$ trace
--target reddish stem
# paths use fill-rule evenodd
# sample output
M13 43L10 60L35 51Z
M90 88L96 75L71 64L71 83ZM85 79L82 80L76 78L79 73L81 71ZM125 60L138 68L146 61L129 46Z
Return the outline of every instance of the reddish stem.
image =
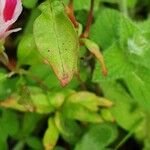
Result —
M75 17L74 13L73 0L70 0L68 6L66 7L66 11L69 17L75 28L79 27L78 26L78 23Z
M91 0L91 4L90 9L88 16L88 17L85 30L83 34L80 36L83 38L88 38L90 30L91 25L93 20L93 16L94 4L95 0Z

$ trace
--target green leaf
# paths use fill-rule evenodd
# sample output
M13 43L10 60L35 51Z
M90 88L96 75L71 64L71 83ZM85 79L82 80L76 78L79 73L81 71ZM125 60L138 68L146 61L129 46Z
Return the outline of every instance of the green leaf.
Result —
M126 53L130 62L137 64L135 65L142 65L148 68L150 68L149 65L150 46L149 42L146 38L144 34L142 34L142 30L140 30L140 28L133 23L130 19L126 17L122 17L121 20L119 29L120 35L120 43L122 46L122 48Z
M138 72L134 72L125 78L126 83L129 90L131 94L134 98L139 104L141 106L148 111L149 111L150 101L149 103L150 96L150 92L149 94L150 88L149 80L145 80L145 77L150 75L150 70L149 70L142 68ZM138 75L139 73L140 75L140 76ZM145 74L146 72L146 76Z
M18 104L22 105L28 110L26 111L35 112L42 114L50 113L54 111L54 107L50 104L48 96L46 92L45 92L41 89L37 87L33 86L28 86L30 87L23 87L22 92L21 90L19 98L17 98L18 102Z
M0 125L1 130L0 128L1 135L0 133L0 143L1 149L6 150L8 150L7 137L8 136L4 133L3 132L1 127Z
M45 133L43 138L43 142L45 149L46 150L53 150L57 143L59 136L59 132L56 126L55 122L53 118L49 118L48 123L48 127Z
M0 134L1 132L0 137L0 146L3 150L7 150L8 148L7 138L9 137L13 137L15 139L17 134L19 130L19 122L17 116L18 115L14 112L9 110L4 110L3 109L2 114L0 118Z
M116 127L110 124L111 125L107 124L99 124L95 125L92 125L88 132L83 136L81 140L77 145L75 148L75 150L98 150L102 149L100 150L105 150L107 146L115 140L117 136L117 131Z
M144 27L140 29L139 27L128 18L126 17L122 17L120 22L119 31L120 39L120 43L122 47L122 48L128 57L128 60L137 65L141 65L145 67L150 68L148 64L149 64L149 60L150 50L149 40L145 35L143 31L145 30Z
M99 65L97 64L93 77L93 81L97 82L102 81L111 81L123 79L127 80L125 85L128 91L134 98L136 102L148 109L149 89L149 85L144 83L148 82L147 78L148 79L147 77L145 81L143 81L142 77L144 74L148 74L149 70L145 68L143 75L142 74L140 78L138 74L141 72L142 73L143 68L145 67L149 68L149 43L148 39L146 39L140 30L131 20L126 17L122 17L121 19L119 31L120 33L120 41L121 49L119 45L119 44L116 43L114 44L104 52L104 59L105 59L108 70L108 76L105 78L100 76L100 72ZM144 104L143 102L142 100L144 100Z
M131 97L126 91L126 89L120 84L112 81L110 82L105 82L101 83L101 86L104 92L105 97L111 99L113 101L114 105L110 110L111 110L112 114L114 117L118 125L119 125L123 128L127 130L131 130L135 123L136 122L142 118L143 118L143 113L137 105L136 101L133 99Z
M7 74L4 72L0 70L0 82L1 82L7 78Z
M90 110L91 111L95 112L99 110L99 106L108 107L109 107L113 104L111 102L101 97L96 96L94 93L86 92L87 91L83 91L81 92L77 92L69 96L67 100L68 102L69 103L81 105Z
M15 90L16 92L17 86L17 82L18 84L19 78L17 77L13 77L15 78L10 78L12 79L8 78L2 81L0 81L0 100L4 100L10 96Z
M77 34L72 24L67 16L64 12L63 8L63 4L59 1L57 1L51 0L53 1L48 1L44 3L41 7L42 13L36 20L34 24L34 35L36 44L40 53L43 57L46 62L52 67L56 75L60 81L63 86L64 86L69 83L70 80L72 79L73 75L77 70L78 49L79 45Z
M79 125L74 121L67 119L59 112L57 112L55 116L55 122L58 129L60 133L64 140L71 144L75 144L77 142L81 135L82 131Z
M127 0L127 3L128 7L133 9L136 5L138 1L139 0Z
M23 0L23 6L27 8L31 9L35 7L38 1L39 0Z
M35 87L29 87L29 89L31 96L30 94L31 98L31 103L29 100L29 106L30 104L33 109L33 111L35 110L36 112L41 114L50 113L54 111L54 107L50 104L49 99L47 95L44 91L39 88Z
M54 106L52 106L48 97L47 93L42 90L39 88L31 86L30 86L22 89L20 93L14 94L13 95L10 99L7 99L7 100L0 103L0 105L6 107L6 108L10 108L18 110L25 112L35 112L41 114L46 114L54 112L55 109Z
M42 143L39 138L31 136L26 139L26 144L33 150L43 150L43 146Z
M18 63L21 65L25 64L27 65L38 64L36 63L40 62L41 58L36 47L33 35L31 34L27 34L23 36L19 44L17 54L18 59Z
M95 113L95 109L94 111L89 110L91 109L90 105L89 107L88 104L83 104L82 102L82 104L74 102L70 102L69 100L69 96L67 101L66 99L66 103L64 103L62 110L63 113L65 117L72 120L73 119L85 122L95 122L93 123L101 122L102 120L100 115L96 112Z
M67 97L71 94L75 92L74 91L70 89L62 89L64 90L59 91L61 90L54 90L50 92L48 92L48 96L50 101L50 104L56 108L57 109L61 108L61 107L63 104L66 98Z
M12 136L16 137L14 136L18 133L19 129L19 123L17 115L15 112L8 110L4 110L3 113L1 121L2 121L3 126L3 130L5 130L8 135ZM10 123L11 121L11 125Z
M140 31L141 29L143 33L150 32L149 25L150 27L150 17L146 20L145 20L138 22L138 26L140 29Z
M149 144L147 143L150 139L150 137L148 133L148 132L150 125L150 116L149 118L150 114L149 112L145 112L147 113L144 113L144 118L138 127L135 133L136 140L137 138L139 141L143 141L144 143L144 147L149 147Z
M92 25L90 34L90 38L95 41L95 42L99 44L99 46L103 48L104 49L105 49L112 45L112 43L118 39L118 27L120 20L120 15L118 11L111 9L105 9L99 13L97 18L96 19L95 23Z
M104 108L100 110L101 115L104 120L107 121L114 122L115 118L114 117L109 109Z
M133 36L140 33L140 29L127 17L126 16L122 16L120 19L119 30L120 44L122 47L122 48L126 48L128 44L128 40L133 38Z
M150 45L148 40L146 40L146 38L142 35L136 34L132 39L128 39L128 46L129 54L128 58L129 56L129 61L130 61L135 64L137 65L141 65L150 69L149 65L150 61L149 59L150 53Z
M25 27L24 30L24 34L27 35L32 33L33 35L33 25L35 20L40 14L41 13L39 9L37 8L33 8L35 9L32 9L31 13L29 15L28 22L27 22ZM35 44L35 41L34 42ZM37 48L36 47L36 49L37 49Z
M41 117L40 115L33 113L25 113L22 123L22 129L20 133L20 136L23 138L28 137L34 130L37 126L39 121L40 121Z
M35 79L34 81L34 78L39 80L40 81L49 88L59 88L60 86L58 81L56 77L52 71L50 67L50 66L43 64L37 63L39 64L33 65L32 65L28 71L29 75L28 77L27 75L27 79L29 83L34 85L37 84Z
M94 82L105 81L111 81L122 78L126 76L131 73L131 72L135 70L135 66L129 62L128 63L128 59L127 57L122 50L117 44L118 43L114 43L110 48L105 51L103 55L104 55L105 64L106 64L108 71L108 75L105 77L100 74L101 73L99 63L97 62L95 70L94 69L93 80Z
M143 150L149 150L150 148L150 139L145 139L144 143L144 147Z

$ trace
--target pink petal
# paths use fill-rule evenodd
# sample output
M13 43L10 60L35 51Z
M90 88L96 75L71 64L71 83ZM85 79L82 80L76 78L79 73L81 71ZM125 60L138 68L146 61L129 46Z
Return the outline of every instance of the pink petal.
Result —
M5 22L8 22L6 21L11 20L14 14L15 9L17 4L17 0L6 0L6 1L3 13Z
M9 30L11 26L18 18L22 11L22 4L21 0L0 0L0 40L5 38L11 33L15 31L15 32L19 30L18 29L16 30L17 29L11 30L9 33Z
M21 0L17 0L16 9L15 7L14 13L12 19L14 23L18 18L22 11L22 4Z
M0 0L0 15L1 19L3 15L3 11L5 6L5 0Z

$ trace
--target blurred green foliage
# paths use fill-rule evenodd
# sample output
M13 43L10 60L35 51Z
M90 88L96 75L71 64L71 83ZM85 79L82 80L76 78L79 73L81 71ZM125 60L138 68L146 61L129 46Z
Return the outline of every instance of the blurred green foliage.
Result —
M75 77L67 87L61 87L59 82L49 65L45 64L41 56L38 52L33 33L33 25L40 12L37 7L45 0L23 0L24 11L19 21L23 28L23 32L15 35L17 37L10 36L5 44L6 49L10 58L10 65L15 60L15 67L11 72L6 66L0 65L0 150L56 150L64 150L68 149L83 150L105 150L112 149L116 150L126 147L126 142L131 137L142 150L150 150L150 111L150 54L150 20L149 16L150 4L150 0L95 0L94 15L94 20L91 27L89 38L97 43L103 52L106 65L108 69L108 73L107 77L101 76L99 63L94 59L92 55L87 52L85 47L80 47L80 58L78 67L80 71L80 79ZM74 3L75 14L79 22L83 24L85 29L86 19L90 6L90 0L75 0ZM8 51L14 52L14 46L16 50L16 54L10 55ZM127 147L128 150L132 149L132 144ZM67 5L68 0L64 0L64 5Z

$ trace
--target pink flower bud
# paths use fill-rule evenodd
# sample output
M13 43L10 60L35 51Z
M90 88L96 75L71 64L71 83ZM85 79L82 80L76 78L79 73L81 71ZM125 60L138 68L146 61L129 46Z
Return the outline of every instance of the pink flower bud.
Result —
M20 30L20 28L10 30L11 25L17 20L22 11L22 5L21 0L0 0L0 40L4 40L7 36L13 32L16 32Z

